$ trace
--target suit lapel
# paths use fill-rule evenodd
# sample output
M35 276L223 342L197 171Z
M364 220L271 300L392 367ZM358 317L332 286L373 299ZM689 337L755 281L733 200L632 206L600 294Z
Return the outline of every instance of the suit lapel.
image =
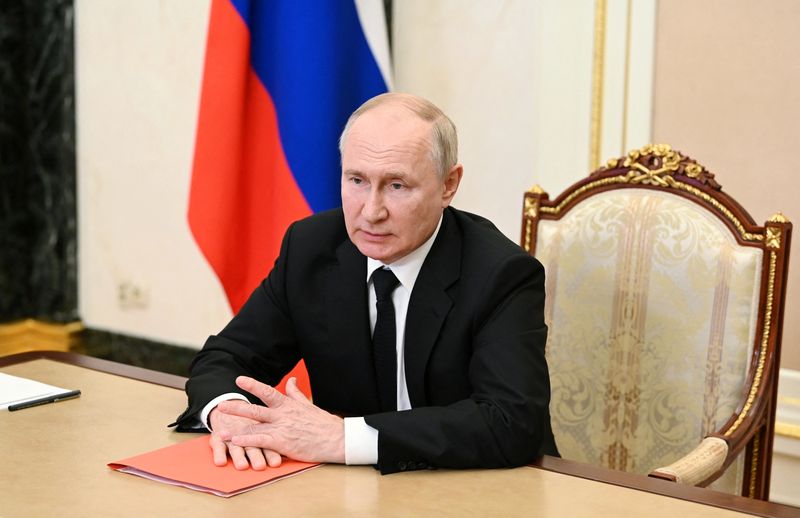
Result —
M445 291L459 278L461 262L461 240L454 219L449 210L445 210L440 231L423 265L412 292L407 313L405 335L405 369L407 386L412 407L428 405L425 394L425 376L428 360L439 335L443 323L452 306L452 300Z
M337 263L331 265L327 273L326 303L332 342L337 347L341 347L353 352L353 357L359 359L364 365L353 366L360 379L359 383L367 390L355 397L369 399L363 402L372 405L376 412L380 407L377 394L377 383L374 376L366 284L366 259L347 238L336 250Z

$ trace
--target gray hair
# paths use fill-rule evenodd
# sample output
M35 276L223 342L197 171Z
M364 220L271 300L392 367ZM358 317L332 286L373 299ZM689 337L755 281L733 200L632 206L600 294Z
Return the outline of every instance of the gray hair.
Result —
M360 116L369 111L381 106L394 103L402 105L421 119L432 124L431 132L431 158L437 170L439 177L443 179L449 170L456 165L458 158L458 145L457 132L454 124L444 113L444 112L431 102L421 97L410 94L400 93L386 93L374 97L362 104L348 119L339 140L339 150L342 155L344 145L352 125Z

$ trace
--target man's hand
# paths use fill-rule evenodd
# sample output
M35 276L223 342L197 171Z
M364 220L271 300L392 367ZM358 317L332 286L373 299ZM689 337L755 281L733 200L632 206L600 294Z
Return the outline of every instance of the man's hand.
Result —
M237 386L261 399L268 408L238 400L225 401L216 408L229 419L246 419L250 422L243 427L236 426L221 432L220 438L242 448L254 448L279 453L295 460L315 462L344 463L344 419L327 412L312 404L297 387L296 379L291 377L286 386L286 396L272 387L248 377L241 376L236 379Z
M212 430L209 442L212 449L214 463L218 466L224 466L227 462L227 455L229 454L236 470L244 470L251 466L255 470L265 470L267 466L274 467L280 466L282 462L280 454L270 450L253 447L243 447L235 445L220 438L223 433L237 432L257 423L251 419L225 414L214 408L209 415L209 420Z

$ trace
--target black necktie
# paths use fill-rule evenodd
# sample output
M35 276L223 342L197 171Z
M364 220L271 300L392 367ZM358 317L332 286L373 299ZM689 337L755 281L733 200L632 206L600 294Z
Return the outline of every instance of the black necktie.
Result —
M377 319L373 334L374 361L380 401L382 411L396 411L397 385L396 335L395 314L391 294L400 282L391 271L391 270L380 268L371 275L377 298Z

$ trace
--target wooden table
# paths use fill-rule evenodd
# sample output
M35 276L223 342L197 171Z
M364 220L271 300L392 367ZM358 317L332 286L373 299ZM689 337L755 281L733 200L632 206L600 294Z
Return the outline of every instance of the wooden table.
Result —
M38 516L189 516L196 518L207 516L375 516L571 516L726 517L750 513L763 516L800 516L800 509L742 498L546 457L533 466L507 470L419 471L382 476L371 467L324 466L285 480L227 499L164 484L109 470L106 463L196 437L173 432L165 427L184 407L183 378L70 353L34 352L0 358L0 371L83 392L81 398L0 415L0 516L7 518Z

